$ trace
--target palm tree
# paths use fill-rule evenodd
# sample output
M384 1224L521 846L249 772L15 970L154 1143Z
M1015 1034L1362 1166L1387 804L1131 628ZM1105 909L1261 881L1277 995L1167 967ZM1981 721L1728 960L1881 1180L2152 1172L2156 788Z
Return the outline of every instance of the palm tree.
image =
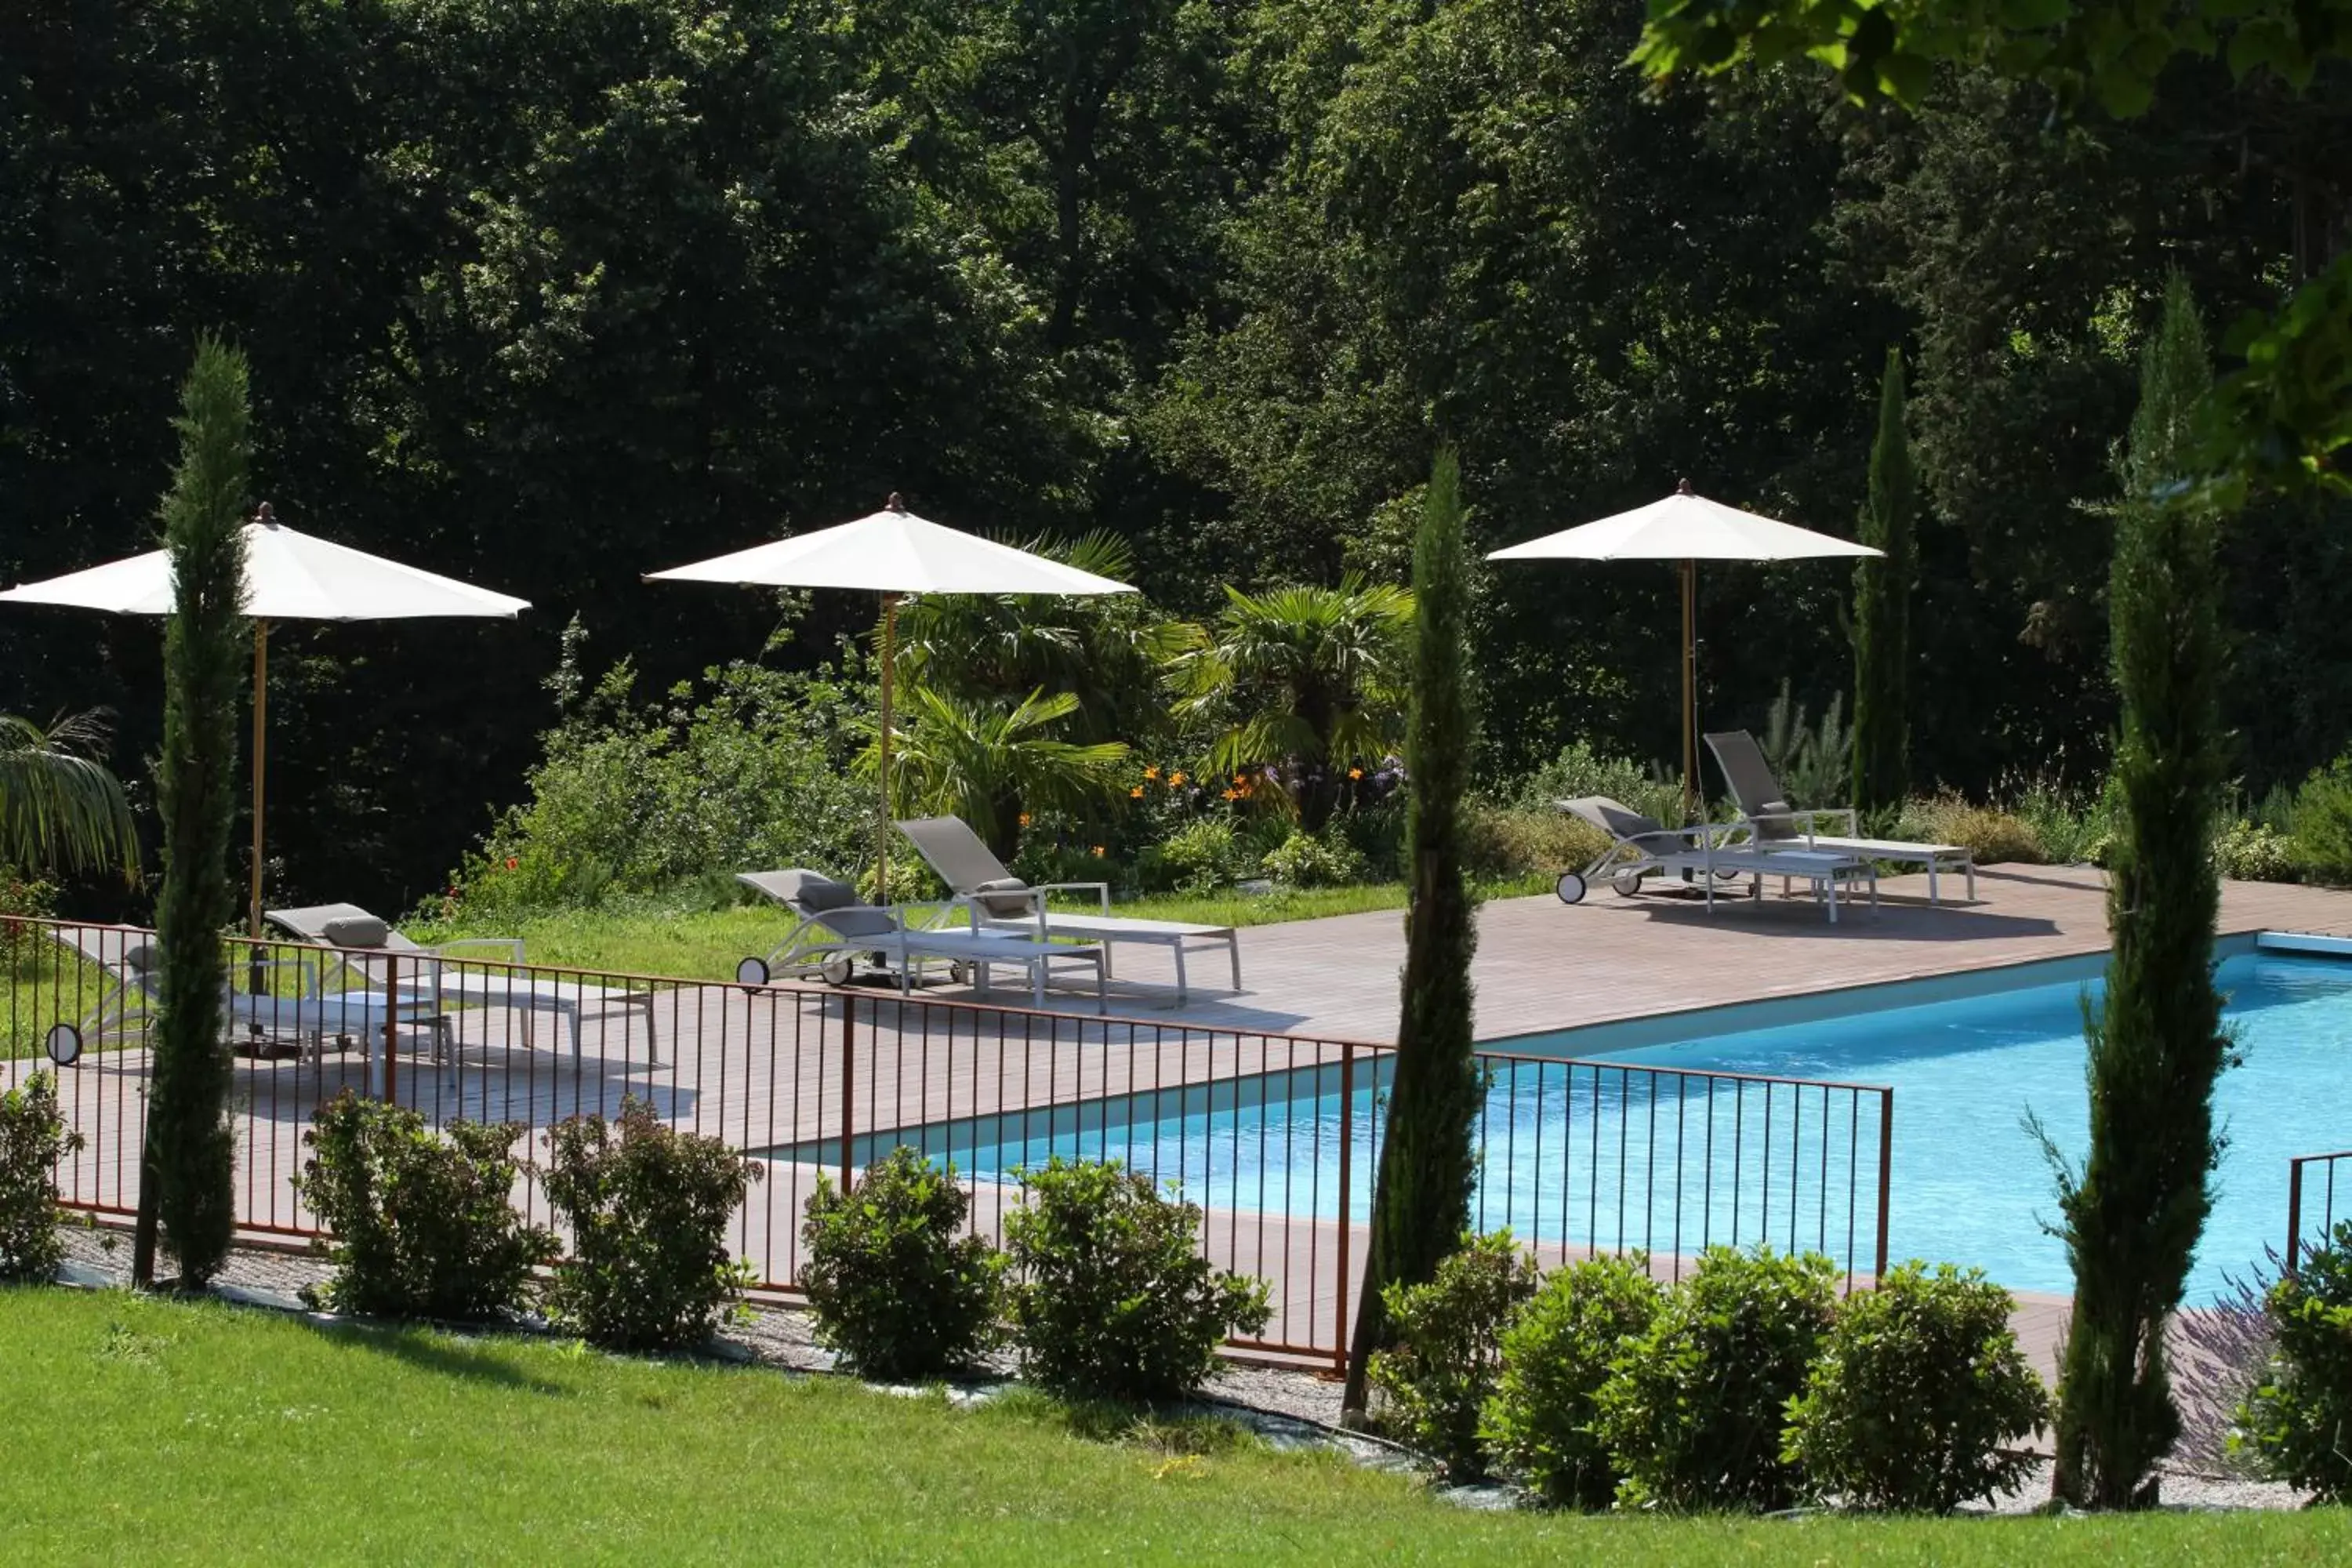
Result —
M1012 859L1026 808L1083 810L1117 790L1129 748L1119 742L1072 742L1048 735L1047 727L1076 711L1076 696L1033 691L1013 706L953 697L929 687L915 687L893 726L891 788L894 810L959 816L971 825L1001 859ZM860 759L860 770L870 778L877 765L877 748L869 746Z
M1199 627L1158 613L1140 594L1078 597L952 595L918 596L900 606L898 621L898 679L908 689L919 684L957 698L1016 704L1024 695L1040 689L1070 693L1076 700L1068 730L1083 741L1129 739L1147 733L1162 719L1161 667L1203 640ZM1021 547L1099 576L1124 580L1134 574L1129 546L1115 535L1097 531L1071 542L1034 539Z
M100 710L61 717L46 728L19 716L0 714L0 863L28 869L51 868L78 871L104 866L121 868L127 880L136 875L139 842L127 799L120 781L99 761L111 739L110 716Z
M1227 587L1228 603L1202 647L1178 655L1170 670L1183 696L1179 711L1220 721L1224 727L1211 744L1207 763L1216 771L1277 768L1270 785L1293 802L1307 830L1320 831L1340 801L1347 770L1371 763L1398 743L1403 680L1414 605L1411 591L1391 584L1368 584L1352 574L1337 587L1287 587L1255 595Z

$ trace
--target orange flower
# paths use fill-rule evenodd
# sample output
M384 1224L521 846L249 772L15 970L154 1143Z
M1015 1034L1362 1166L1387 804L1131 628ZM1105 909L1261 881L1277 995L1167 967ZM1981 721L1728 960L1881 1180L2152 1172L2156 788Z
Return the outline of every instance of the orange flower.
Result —
M1105 846L1097 845L1092 847L1092 856L1097 858L1104 858L1106 852Z
M1171 787L1182 785L1186 781L1186 774L1180 770L1171 773L1169 776L1169 782Z
M511 871L519 868L519 858L509 857L505 859L505 868Z
M1149 766L1144 771L1143 776L1147 781L1159 779L1160 770L1155 766Z
M1222 793L1222 798L1229 802L1237 798L1237 792L1231 788L1226 788Z
M1129 792L1130 798L1137 799L1142 798L1145 793L1144 789L1139 785L1131 788Z
M1031 820L1030 814L1023 813L1018 816L1018 825L1024 828L1030 826Z
M1349 771L1348 775L1350 780L1360 780L1363 775L1363 770L1360 767L1351 767Z

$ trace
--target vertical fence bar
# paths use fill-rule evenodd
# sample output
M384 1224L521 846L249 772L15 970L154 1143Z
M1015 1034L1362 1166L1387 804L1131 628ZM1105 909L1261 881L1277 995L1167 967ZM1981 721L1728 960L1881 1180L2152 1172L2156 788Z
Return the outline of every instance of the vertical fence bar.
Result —
M1892 1139L1894 1121L1893 1089L1885 1088L1878 1090L1881 1107L1874 1285L1885 1278L1887 1268L1889 1242L1889 1215L1892 1177Z
M399 957L397 952L387 950L385 966L385 1018L383 1027L383 1062L381 1077L383 1101L388 1105L397 1104L396 1071L398 1008ZM323 1050L323 1031L320 1043Z
M1354 1045L1341 1045L1340 1080L1341 1114L1339 1121L1338 1186L1337 1282L1335 1291L1335 1328L1334 1371L1344 1379L1349 1369L1349 1306L1352 1226L1351 1184L1354 1068Z
M849 1191L853 1176L854 1109L856 1031L855 1026L855 997L844 991L841 1079L841 1135L840 1173L842 1188L845 1194Z
M2287 1225L2287 1245L2284 1254L2283 1270L2285 1276L2293 1277L2297 1273L2302 1237L2301 1219L2303 1175L2306 1162L2305 1157L2295 1157L2289 1160L2290 1170Z

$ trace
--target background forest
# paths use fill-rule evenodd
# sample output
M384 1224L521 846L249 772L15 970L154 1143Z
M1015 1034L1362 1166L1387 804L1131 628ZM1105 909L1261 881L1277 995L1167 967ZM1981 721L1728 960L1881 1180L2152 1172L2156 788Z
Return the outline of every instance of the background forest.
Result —
M252 358L257 487L289 523L534 600L520 623L280 627L274 636L272 835L280 893L404 908L435 892L499 813L586 759L642 784L635 757L705 739L683 814L722 816L698 854L787 854L791 835L750 836L711 769L799 769L827 836L858 832L848 768L871 604L644 586L640 573L870 511L893 489L927 516L1023 540L1104 534L1160 610L1219 634L1236 588L1402 583L1433 446L1456 449L1478 552L1655 499L1675 485L1843 534L1862 504L1886 348L1906 347L1922 494L1910 712L1914 781L1980 795L2032 780L2095 792L2114 718L2105 606L2114 457L2168 268L2181 268L2209 321L2269 304L2352 239L2352 79L2337 62L2302 97L2183 58L2141 120L2057 119L2040 89L1952 71L1919 114L1850 108L1810 68L1650 89L1626 66L1642 7L1587 0L26 0L0 20L0 582L33 580L149 547L174 443L169 415L195 331L219 328ZM1475 585L1485 780L1498 793L1571 744L1642 761L1675 752L1675 612L1670 570L1633 564L1486 572ZM2251 508L2223 535L2232 658L2223 695L2245 799L2301 781L2352 735L2352 552L2343 503L2301 500ZM1816 714L1851 689L1847 572L1808 564L1703 573L1701 682L1709 725L1761 728L1782 683ZM0 711L120 710L116 763L135 780L160 731L160 635L153 623L25 611L0 616ZM1135 768L1163 761L1129 691L1081 694L1073 739L1121 731ZM1087 625L1094 650L1150 644L1151 629Z

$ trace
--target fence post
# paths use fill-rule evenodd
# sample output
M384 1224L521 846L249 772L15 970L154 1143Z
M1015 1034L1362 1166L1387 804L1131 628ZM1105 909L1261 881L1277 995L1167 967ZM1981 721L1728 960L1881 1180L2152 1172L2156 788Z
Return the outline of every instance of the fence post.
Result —
M1334 1370L1343 1380L1348 1375L1349 1360L1349 1306L1352 1224L1351 1188L1354 1053L1353 1044L1343 1044L1340 1068L1342 1109L1339 1134L1338 1262L1338 1279L1335 1294L1335 1332Z
M1878 1179L1878 1203L1874 1277L1874 1289L1886 1274L1889 1242L1889 1210L1891 1195L1893 1112L1893 1089L1882 1089Z
M383 1099L386 1104L396 1104L396 1069L399 983L399 958L396 952L387 951L384 984L386 1016L383 1027L383 1066L382 1076Z
M841 1140L840 1173L842 1189L845 1194L851 1189L854 1170L853 1143L854 1127L853 1097L855 1081L854 1062L855 1042L855 994L844 992L844 1027L842 1033L841 1105Z
M2288 1244L2284 1257L2284 1274L2290 1279L2296 1274L2300 1249L2301 1220L2301 1189L2305 1160L2297 1157L2290 1159L2287 1239Z

